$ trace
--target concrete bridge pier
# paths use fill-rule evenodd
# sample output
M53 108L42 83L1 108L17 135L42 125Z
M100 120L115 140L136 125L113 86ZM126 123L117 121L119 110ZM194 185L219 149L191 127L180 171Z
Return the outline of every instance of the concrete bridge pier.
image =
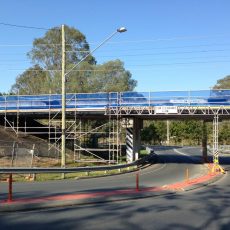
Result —
M139 156L139 152L141 145L141 130L143 127L143 120L138 118L131 118L133 119L129 119L128 124L126 127L126 161L129 163L134 162L132 161L138 160Z

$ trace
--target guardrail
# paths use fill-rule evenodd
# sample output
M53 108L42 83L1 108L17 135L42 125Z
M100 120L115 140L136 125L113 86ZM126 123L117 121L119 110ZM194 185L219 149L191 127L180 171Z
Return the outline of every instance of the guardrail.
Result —
M229 153L230 155L230 145L219 145L218 147L218 151L221 153ZM210 146L208 146L208 150L211 154L213 152L213 148Z
M82 167L78 167L64 168L60 167L50 168L34 168L10 167L0 168L0 174L27 174L46 173L66 173L83 172L102 171L112 170L117 169L121 169L133 166L137 166L149 161L153 158L153 156L155 155L151 154L147 156L134 162L128 164L124 164L109 166L102 166Z
M8 197L7 202L12 202L13 200L13 179L12 175L15 174L24 174L53 173L67 173L82 172L103 171L118 169L126 168L132 166L138 166L145 163L150 163L151 159L156 155L152 153L141 159L131 163L111 166L104 166L84 167L63 168L11 168L13 167L5 168L0 168L0 174L7 174L9 175L8 182ZM136 176L136 190L139 190L139 173L137 173Z

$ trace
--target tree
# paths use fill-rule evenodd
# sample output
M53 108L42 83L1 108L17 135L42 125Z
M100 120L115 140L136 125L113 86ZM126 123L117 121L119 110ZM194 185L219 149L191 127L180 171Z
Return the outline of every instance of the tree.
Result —
M172 138L173 138L176 143L181 142L185 137L185 123L181 121L172 121L170 125L170 134Z
M92 76L93 81L92 81L94 88L94 92L100 92L98 91L109 92L116 92L127 91L131 91L136 87L137 83L135 80L131 79L131 73L124 68L124 63L119 60L114 60L116 61L110 61L101 65L99 65L95 66L95 72L93 78Z
M156 128L154 124L155 123L151 123L149 126L144 128L141 133L141 140L145 142L146 143L151 144L155 144L157 140L158 141L159 140L159 136L158 136Z
M227 75L227 76L217 81L216 85L212 88L216 89L230 89L230 75Z
M188 141L189 140L190 143L188 144L197 144L199 145L202 138L202 121L190 120L186 121L185 122L185 131L184 129L185 137Z
M14 94L25 94L23 95L30 94L28 95L45 93L48 91L49 87L48 83L50 82L49 76L39 65L36 65L32 67L23 72L23 73L16 78L16 83L12 86L11 91Z
M11 92L15 93L18 92L26 94L53 93L61 93L61 66L62 62L61 51L61 32L60 28L56 27L46 32L45 36L34 40L32 50L28 53L28 57L32 60L34 66L28 69L23 73L17 77L16 82L11 88ZM69 93L87 93L98 92L121 91L132 91L138 83L132 79L131 73L124 68L124 63L119 60L111 61L100 65L96 65L96 60L91 54L81 64L67 75L66 92ZM85 37L81 32L72 27L65 26L66 48L66 72L71 69L91 51Z
M40 38L34 40L32 50L28 53L28 57L36 64L38 64L43 68L47 69L52 68L55 70L60 70L62 61L62 51L61 47L62 41L61 27L56 27L47 31L44 37ZM66 65L72 64L76 64L90 52L89 44L87 42L85 36L81 32L76 29L72 27L65 26L66 53ZM86 61L91 64L96 64L95 57L89 56Z
M160 144L164 141L166 140L166 131L167 133L166 123L163 121L156 121L152 122L145 122L146 127L142 130L141 135L141 140L145 142L145 143L152 144Z
M156 121L155 124L156 129L158 137L159 142L161 143L165 141L167 137L167 126L166 121Z
M71 73L68 77L67 87L67 91L72 92L88 93L103 92L112 92L131 91L136 87L137 82L131 78L131 73L124 68L124 63L119 60L111 61L105 63L101 65L92 65L88 63L83 63L79 66L78 71L71 72Z
M230 136L230 125L229 121L225 121L220 125L219 138L219 142L222 144L229 144Z

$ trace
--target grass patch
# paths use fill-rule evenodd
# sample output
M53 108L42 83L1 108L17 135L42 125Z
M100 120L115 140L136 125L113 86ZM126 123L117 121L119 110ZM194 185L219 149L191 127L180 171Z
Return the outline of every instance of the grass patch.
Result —
M140 150L139 155L140 158L144 157L150 154L149 153L147 150Z

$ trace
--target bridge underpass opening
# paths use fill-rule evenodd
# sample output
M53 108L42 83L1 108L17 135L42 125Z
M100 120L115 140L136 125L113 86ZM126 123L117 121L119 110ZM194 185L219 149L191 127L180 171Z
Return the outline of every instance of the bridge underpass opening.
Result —
M95 162L100 163L121 163L122 159L122 152L120 120L114 119L110 119L106 117L102 120L89 119L76 117L66 119L66 143L68 159L80 163L91 163ZM31 136L35 137L31 144L35 144L37 150L36 153L38 157L51 157L60 159L61 147L61 121L59 117L48 119L33 119L24 117L20 117L17 127L15 120L18 118L13 116L7 118L7 122L5 123L4 130L10 134L8 135L14 136L16 142L22 142L23 138L25 145L27 137ZM38 147L42 145L42 149Z
M224 169L219 165L219 145L218 141L219 137L219 116L220 115L216 114L212 116L207 120L202 120L202 116L200 116L200 119L196 118L196 120L203 121L201 122L202 126L202 133L200 137L201 141L201 145L203 162L205 163L209 163L213 162L212 172L218 172L225 173ZM140 138L140 131L143 127L143 120L141 120L139 115L139 118L135 117L136 118L126 118L127 134L126 140L127 150L127 158L130 162L135 159L136 153L137 155L137 150L141 150L140 149L141 140L137 138L138 134ZM208 159L208 142L207 125L208 121L211 125L211 118L213 118L212 125L212 141L210 144L210 146L212 142L212 147L210 151L212 152L212 158L213 158L210 162ZM161 119L166 120L167 134L166 133L167 139L164 143L169 144L168 139L170 130L169 132L170 120L165 118L163 114ZM189 120L194 117L190 116L187 116L187 118L182 120ZM177 120L181 121L180 117ZM159 117L158 116L158 120L161 120ZM152 120L154 120L153 118L152 116ZM224 118L223 116L222 119Z

